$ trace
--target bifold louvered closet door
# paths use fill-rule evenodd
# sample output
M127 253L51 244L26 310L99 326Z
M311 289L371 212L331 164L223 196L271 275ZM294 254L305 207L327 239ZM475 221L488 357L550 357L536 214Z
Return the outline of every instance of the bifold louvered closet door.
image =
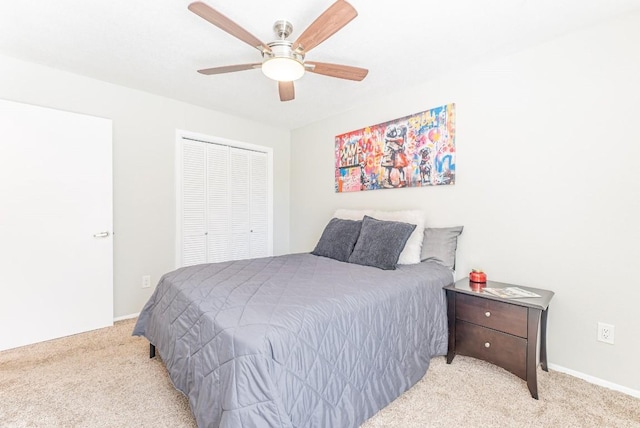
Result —
M181 258L179 262L181 266L267 256L271 254L270 243L269 206L269 169L267 153L219 144L204 142L182 138L181 143L181 219Z

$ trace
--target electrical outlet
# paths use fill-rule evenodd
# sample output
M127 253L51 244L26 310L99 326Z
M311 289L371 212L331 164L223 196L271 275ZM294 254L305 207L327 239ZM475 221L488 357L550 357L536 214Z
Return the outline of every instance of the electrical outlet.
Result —
M598 331L597 340L605 343L614 344L614 340L615 326L609 324L598 322Z
M142 288L149 288L151 285L151 279L150 275L144 275L142 278Z

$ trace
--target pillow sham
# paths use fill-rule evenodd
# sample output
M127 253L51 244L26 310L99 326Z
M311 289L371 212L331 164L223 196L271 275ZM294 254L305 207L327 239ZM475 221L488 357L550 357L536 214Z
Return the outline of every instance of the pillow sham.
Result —
M362 221L349 220L332 218L327 225L324 230L319 241L311 254L322 256L345 262L347 262L354 248L360 232Z
M421 256L421 261L433 261L445 266L453 270L455 267L455 261L458 236L463 232L463 226L455 226L457 227L434 228L424 228L424 237L422 245Z
M420 263L420 251L424 235L423 233L425 225L425 213L420 210L406 210L394 211L337 209L333 217L345 219L362 220L365 215L384 221L395 221L417 225L407 241L398 259L397 264L413 264Z
M359 237L349 258L349 263L371 266L386 270L395 270L400 254L411 234L415 229L417 225L401 222L378 220L368 216L364 216Z

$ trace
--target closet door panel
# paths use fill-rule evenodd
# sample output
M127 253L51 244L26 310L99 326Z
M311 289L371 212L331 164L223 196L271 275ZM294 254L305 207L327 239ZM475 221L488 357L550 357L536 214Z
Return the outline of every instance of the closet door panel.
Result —
M241 259L251 258L250 245L250 157L252 152L240 149L230 148L230 175L231 179L230 188L230 202L231 210L230 214L231 228L231 259L235 260Z
M230 229L231 225L230 216L230 182L229 147L215 144L204 144L207 148L207 222L208 262L222 262L230 259Z
M250 156L250 228L250 257L255 258L268 256L268 216L267 155L264 153L252 152Z
M182 182L182 229L183 233L182 248L182 266L198 264L207 262L206 223L206 146L197 142L183 141L182 168L183 173Z

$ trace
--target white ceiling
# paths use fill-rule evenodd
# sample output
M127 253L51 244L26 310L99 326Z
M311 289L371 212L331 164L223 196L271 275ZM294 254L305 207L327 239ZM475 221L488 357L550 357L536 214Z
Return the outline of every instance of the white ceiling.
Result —
M361 83L308 73L296 83L296 100L283 103L279 101L276 82L269 80L258 69L213 76L197 74L196 69L261 61L260 52L188 11L189 0L0 0L0 53L195 104L274 125L293 129L353 108L373 95L400 89L491 57L510 53L615 16L640 11L640 0L350 0L360 16L307 55L307 60L351 65L370 69L369 74ZM334 0L283 0L271 1L249 0L204 0L266 43L275 39L271 28L277 19L287 19L293 23L292 41L319 15L332 4Z

